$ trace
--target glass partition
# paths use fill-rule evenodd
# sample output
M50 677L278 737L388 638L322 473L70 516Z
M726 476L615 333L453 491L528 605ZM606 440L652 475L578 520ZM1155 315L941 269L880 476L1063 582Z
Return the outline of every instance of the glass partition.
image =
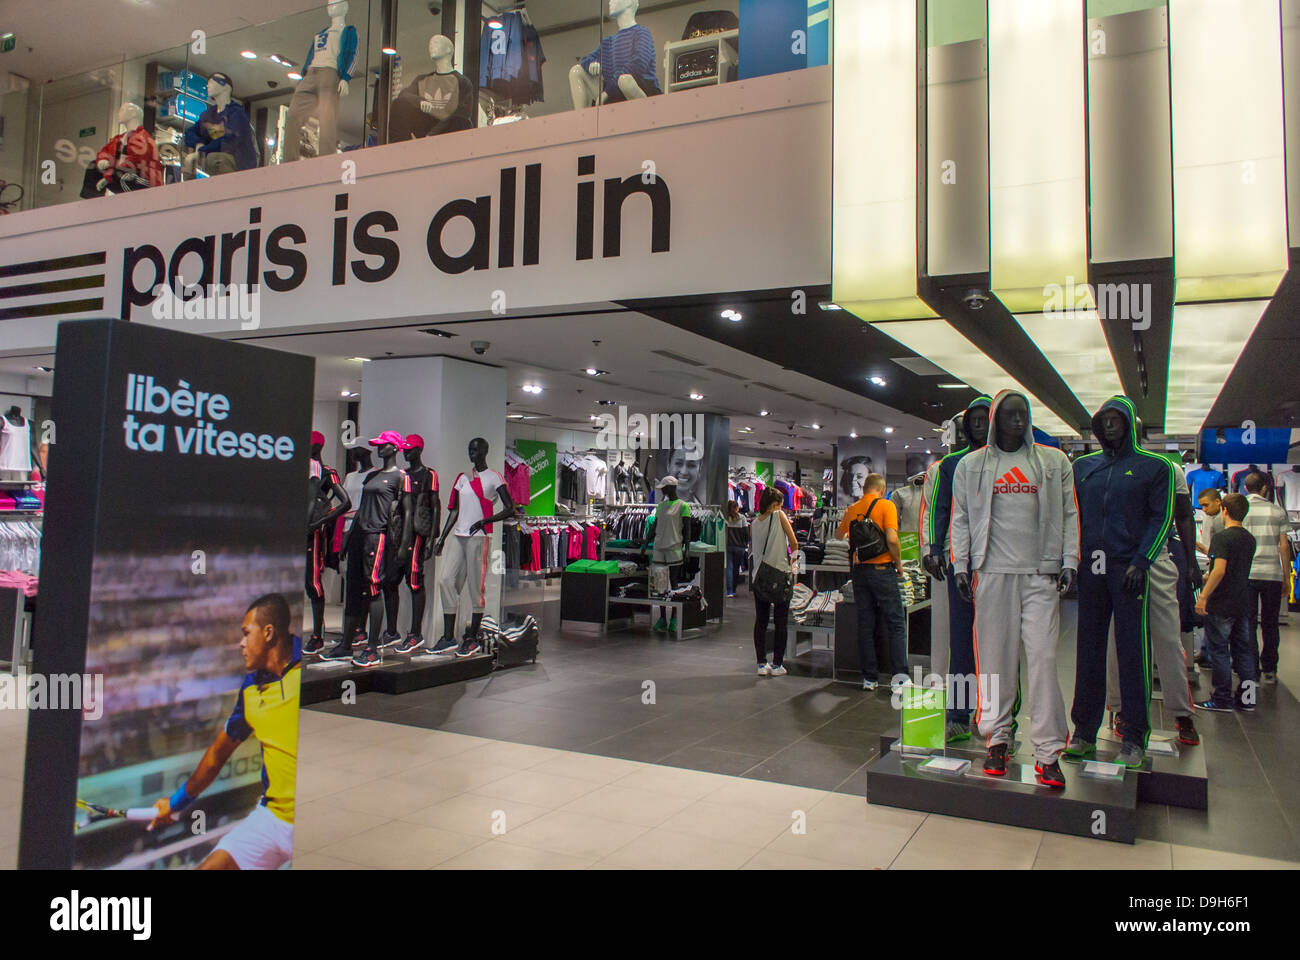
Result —
M35 117L35 111L29 108L30 92L24 80L0 96L0 159L0 214L11 213L30 208L31 200L27 195L29 184L28 155L29 117Z

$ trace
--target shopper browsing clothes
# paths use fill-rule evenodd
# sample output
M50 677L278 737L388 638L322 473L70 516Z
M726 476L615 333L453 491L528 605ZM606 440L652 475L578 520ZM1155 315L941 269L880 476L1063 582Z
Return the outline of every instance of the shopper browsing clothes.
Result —
M857 637L863 690L870 691L877 689L880 675L892 676L906 673L907 665L902 602L898 582L904 575L898 531L897 508L884 496L885 478L873 472L864 479L861 498L847 508L838 528L838 538L849 539L854 556L852 578L857 617Z
M726 593L729 598L734 598L742 567L745 561L749 539L749 521L740 513L738 504L734 500L727 503L726 534L727 566L726 571Z
M959 594L974 605L974 643L976 667L982 687L987 676L988 701L981 690L974 721L989 745L983 772L992 776L1005 776L1020 685L1020 650L1023 643L1027 665L1035 772L1040 783L1059 788L1066 784L1058 759L1066 744L1067 723L1056 667L1060 597L1074 582L1079 565L1079 526L1071 463L1061 450L1035 444L1028 400L1023 393L1003 390L992 399L987 445L964 456L955 469L952 482L951 557Z
M1275 684L1279 655L1279 615L1286 572L1291 564L1290 546L1287 535L1290 528L1289 517L1285 510L1267 498L1267 479L1259 473L1251 473L1244 480L1248 510L1242 526L1255 538L1255 555L1250 569L1248 612L1251 649L1259 651L1259 680L1265 684ZM1262 627L1262 650L1258 632Z
M770 487L763 491L759 504L760 513L751 526L751 551L755 573L764 563L783 573L790 571L790 558L798 549L798 542L790 522L781 508L783 497L780 490ZM759 676L785 676L787 671L783 664L787 643L787 621L789 610L789 600L771 602L761 597L754 591L755 607L754 641ZM770 615L774 623L773 655L770 663L766 657L766 635Z
M1257 548L1256 540L1242 524L1250 507L1246 496L1230 494L1222 498L1224 529L1216 534L1209 546L1211 568L1195 610L1205 618L1206 643L1212 666L1212 697L1196 705L1199 709L1221 712L1254 710L1257 676L1255 650L1248 631L1248 618L1251 595L1250 575ZM1234 695L1232 688L1232 676L1235 671L1241 682Z

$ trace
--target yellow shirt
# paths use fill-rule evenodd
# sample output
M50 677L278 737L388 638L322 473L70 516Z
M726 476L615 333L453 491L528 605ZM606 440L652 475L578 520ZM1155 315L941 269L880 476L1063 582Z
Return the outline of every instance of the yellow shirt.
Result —
M301 638L294 637L293 659L280 677L266 671L258 671L245 675L235 706L225 728L227 735L240 742L254 734L262 746L262 780L264 792L260 802L285 823L293 824L301 676Z

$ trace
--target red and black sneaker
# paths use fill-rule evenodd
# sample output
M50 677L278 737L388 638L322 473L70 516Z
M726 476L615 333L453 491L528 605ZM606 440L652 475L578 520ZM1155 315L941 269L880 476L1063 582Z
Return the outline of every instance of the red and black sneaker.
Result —
M1182 716L1175 718L1178 740L1180 744L1187 745L1199 745L1201 741L1198 733L1196 730L1191 716Z
M986 774L992 776L1005 776L1007 768L1007 744L999 743L989 747L983 769Z
M1122 716L1118 711L1111 712L1111 728L1118 737L1123 738L1125 726Z
M1050 763L1044 764L1035 762L1035 771L1039 783L1054 788L1065 788L1065 779L1059 761L1054 759Z
M325 646L323 638L318 635L311 635L309 639L303 646L303 653L307 655L317 655L321 653Z

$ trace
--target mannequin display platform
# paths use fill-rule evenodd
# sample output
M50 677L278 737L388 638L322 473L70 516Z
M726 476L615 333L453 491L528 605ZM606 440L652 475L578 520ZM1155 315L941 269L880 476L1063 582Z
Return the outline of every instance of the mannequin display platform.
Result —
M482 438L475 438L468 444L468 455L472 468L470 474L457 474L450 496L446 521L434 552L445 559L439 585L443 608L444 634L432 650L436 654L454 654L460 657L472 656L483 650L477 636L486 607L486 580L489 570L489 546L493 523L514 517L515 507L502 474L487 467L488 442ZM454 639L456 618L461 596L468 580L469 585L471 620L460 643ZM492 500L500 500L501 510L491 513Z
M472 128L475 104L473 85L468 78L453 69L452 63L454 51L453 43L446 36L436 35L429 40L429 52L435 70L416 77L393 102L390 113L389 142L395 142Z
M251 123L245 109L233 99L233 85L229 77L222 73L214 73L208 81L208 96L211 102L198 119L184 134L184 146L191 151L197 151L196 166L200 166L204 173L213 175L258 167L258 156Z
M609 16L616 21L619 29L615 35L602 38L600 46L585 57L570 70L570 87L574 109L580 109L600 103L612 103L662 94L656 74L656 51L654 37L645 26L637 24L635 18L640 0L609 0Z
M284 158L286 162L300 159L302 129L310 118L315 118L320 126L317 156L335 154L338 148L338 121L339 99L348 94L350 73L355 59L358 44L356 27L346 23L348 4L340 1L327 4L330 23L315 36L305 58L298 84L290 101L284 136Z
M94 188L100 193L115 194L162 185L162 167L156 142L143 125L143 112L138 105L129 102L123 104L118 112L119 132L103 146L97 154L96 167L101 175Z

